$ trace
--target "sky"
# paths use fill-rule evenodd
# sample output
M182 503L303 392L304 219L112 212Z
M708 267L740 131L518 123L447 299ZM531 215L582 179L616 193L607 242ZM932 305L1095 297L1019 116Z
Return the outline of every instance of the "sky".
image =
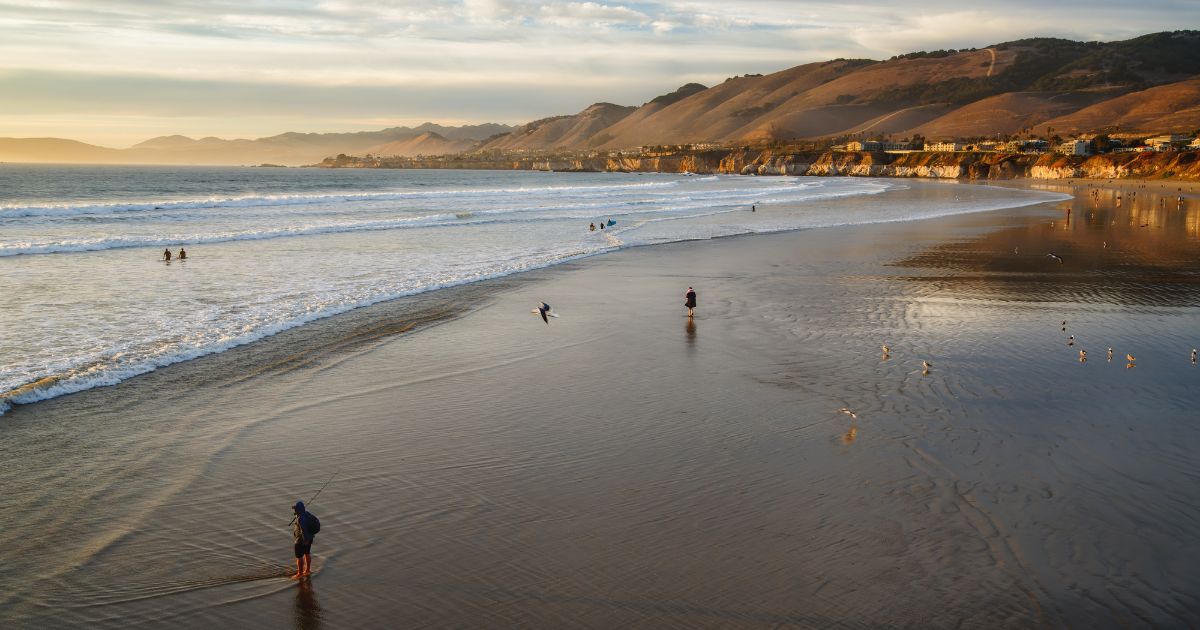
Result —
M429 121L451 125L491 122L519 124L550 115L574 113L597 101L636 106L691 81L713 86L731 75L773 72L804 63L842 57L883 59L915 50L977 47L1035 35L1110 42L1156 31L1200 28L1200 0L994 0L986 3L943 0L852 2L793 0L718 1L696 0L554 2L519 0L0 0L0 137L63 137L120 148L163 134L257 138L287 131L318 132L372 130Z

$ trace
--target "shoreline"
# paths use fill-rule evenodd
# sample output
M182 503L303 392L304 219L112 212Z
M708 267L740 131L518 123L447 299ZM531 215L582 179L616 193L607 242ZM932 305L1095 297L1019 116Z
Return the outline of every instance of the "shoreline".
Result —
M347 317L347 324L352 327L379 325L386 327L406 326L409 317L423 322L430 318L434 320L447 316L440 311L425 313L417 306L412 312L405 306L397 307L394 322L385 313L390 303L414 299L416 304L422 304L421 295L440 294L446 298L429 300L435 304L448 304L458 302L474 302L479 297L477 292L443 292L474 285L485 285L480 291L487 292L486 283L608 254L636 247L664 245L669 243L653 242L642 244L623 244L616 248L565 258L514 273L476 279L420 290L414 293L389 297L369 303L336 308L333 312L299 321L279 324L268 330L251 333L248 339L231 341L220 347L195 350L185 355L166 357L147 366L138 367L132 374L118 376L116 382L84 383L67 382L62 386L63 375L50 375L0 393L0 417L10 414L14 409L77 394L121 385L158 371L255 345L283 334L329 320ZM739 234L710 236L694 240L704 241L735 236L751 236L810 229L827 229L832 226L821 226L744 232ZM907 219L887 219L858 221L856 225L912 221ZM1004 207L1011 208L1058 202L1030 200ZM269 357L284 354L273 350L267 353ZM347 316L362 312L361 320ZM287 338L304 339L301 332ZM993 210L967 210L967 214ZM948 212L940 216L955 216L958 212ZM324 332L313 335L318 338L325 337ZM329 323L327 327L337 327L337 323ZM884 194L899 194L894 190Z

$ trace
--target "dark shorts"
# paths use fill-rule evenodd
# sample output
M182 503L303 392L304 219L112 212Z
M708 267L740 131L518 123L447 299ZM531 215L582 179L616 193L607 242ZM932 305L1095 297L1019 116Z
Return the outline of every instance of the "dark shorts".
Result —
M312 543L297 542L294 546L295 557L299 559L305 555L310 554L311 550Z

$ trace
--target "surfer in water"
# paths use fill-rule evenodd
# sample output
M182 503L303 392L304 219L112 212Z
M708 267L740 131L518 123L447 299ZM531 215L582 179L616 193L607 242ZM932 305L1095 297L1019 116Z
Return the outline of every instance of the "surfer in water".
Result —
M685 294L685 305L688 309L688 317L692 318L694 314L694 310L697 305L697 295L693 288L690 286Z
M182 260L186 260L187 256L186 251L181 247L177 256L178 259L182 261Z
M164 249L163 256L163 260L167 262L168 262L172 260L172 255L170 250L168 249Z
M297 571L293 579L311 575L311 548L315 535L320 530L319 520L312 514L306 511L303 501L297 501L293 507L296 517L293 523L294 550L295 554Z

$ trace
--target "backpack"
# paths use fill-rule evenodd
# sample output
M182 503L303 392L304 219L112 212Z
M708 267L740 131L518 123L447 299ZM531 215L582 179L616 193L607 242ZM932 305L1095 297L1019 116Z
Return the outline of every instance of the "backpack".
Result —
M308 518L310 534L314 536L320 531L321 527L320 521L316 515L309 512L307 514Z

